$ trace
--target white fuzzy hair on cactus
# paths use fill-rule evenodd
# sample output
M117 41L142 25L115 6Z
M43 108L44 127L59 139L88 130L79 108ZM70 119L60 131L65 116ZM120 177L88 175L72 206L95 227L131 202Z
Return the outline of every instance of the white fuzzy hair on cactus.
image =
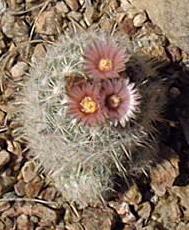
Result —
M148 148L149 139L154 130L152 123L159 119L165 96L161 82L152 83L148 80L139 83L131 82L125 75L125 69L132 51L127 38L119 34L115 36L104 32L87 33L63 36L57 44L49 48L45 57L31 66L30 75L23 88L22 95L18 98L20 103L18 120L22 125L21 134L27 141L31 151L35 157L39 159L44 168L54 182L56 186L62 193L65 200L76 202L82 206L95 202L102 198L101 193L114 187L110 178L113 174L128 175L129 171L123 162L129 162L133 152L136 152L138 147ZM102 44L108 47L103 48Z

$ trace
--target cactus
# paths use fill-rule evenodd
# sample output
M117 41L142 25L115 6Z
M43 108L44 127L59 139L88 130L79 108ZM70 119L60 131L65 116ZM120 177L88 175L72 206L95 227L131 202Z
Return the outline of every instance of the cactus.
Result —
M95 202L102 198L102 193L113 188L111 177L116 174L126 177L134 170L139 171L153 159L156 148L153 139L156 135L154 124L160 117L165 100L165 88L160 78L151 79L143 75L139 80L135 81L127 76L127 64L132 66L128 58L134 54L126 37L122 35L112 35L102 32L86 33L78 35L66 35L54 46L48 49L46 57L31 66L30 75L23 88L22 93L18 100L20 105L17 119L22 125L19 133L27 140L32 153L39 159L46 171L53 180L56 186L62 193L65 200L76 202L82 206ZM90 64L95 62L105 54L101 67ZM98 76L93 68L100 68L102 74ZM93 44L93 56L90 52L91 44ZM118 108L120 100L125 102ZM101 44L108 47L101 50ZM103 77L103 71L110 73ZM87 94L83 100L78 99ZM114 64L119 67L113 69ZM141 158L144 163L140 165ZM148 70L154 72L153 68Z

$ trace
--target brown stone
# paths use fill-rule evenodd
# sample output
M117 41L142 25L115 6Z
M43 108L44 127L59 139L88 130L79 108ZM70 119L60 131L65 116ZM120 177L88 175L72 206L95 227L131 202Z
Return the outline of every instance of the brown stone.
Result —
M0 152L0 169L6 165L10 160L10 156L9 152L5 151L7 150L3 150L1 151Z
M140 9L146 10L149 16L153 23L157 24L163 31L166 35L174 44L180 48L185 50L185 51L189 52L189 45L188 41L189 37L189 29L188 25L189 17L188 11L189 13L189 7L188 0L181 0L183 1L177 0L166 1L164 0L131 0L131 3Z
M32 198L33 198L37 197L43 186L44 182L42 181L40 177L35 177L35 179L34 179L25 185L25 192L27 197Z
M36 167L35 163L32 161L28 161L30 162L26 162L24 166L23 166L21 170L24 182L28 183L29 182L35 178L37 176Z

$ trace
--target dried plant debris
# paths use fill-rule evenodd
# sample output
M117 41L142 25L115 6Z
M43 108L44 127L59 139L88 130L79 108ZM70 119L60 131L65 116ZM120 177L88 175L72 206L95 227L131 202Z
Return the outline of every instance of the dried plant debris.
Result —
M60 230L107 229L142 230L167 229L184 230L189 229L188 222L188 150L187 110L188 86L188 54L169 42L160 28L152 23L151 14L147 15L146 11L136 9L132 4L138 1L119 0L66 0L62 1L52 0L0 0L0 19L1 23L0 42L0 156L0 229L37 230L53 229ZM168 156L159 146L159 134L156 128L160 125L162 137L161 142L175 149L179 157L172 153ZM22 116L15 120L15 97L22 105ZM164 109L171 121L161 119ZM171 83L168 99L166 94L169 79ZM84 207L94 203L93 206L81 209L75 203ZM167 123L166 131L161 129ZM124 102L120 108L120 98ZM168 153L172 150L163 147ZM87 92L91 93L87 96L82 95ZM171 104L171 113L167 99ZM80 101L75 95L82 97ZM103 206L98 205L103 201ZM125 98L131 98L130 102ZM146 174L141 176L141 172Z
M107 32L97 31L64 36L55 46L48 49L46 57L31 66L30 76L23 89L21 96L17 102L21 105L18 117L18 121L24 125L18 131L29 143L30 149L40 161L66 200L74 201L84 206L91 202L95 202L102 198L101 193L113 189L111 178L115 174L125 177L132 171L141 171L146 163L152 162L157 151L151 135L155 135L155 128L153 123L159 120L166 100L166 88L160 76L152 81L144 75L136 77L137 81L129 78L126 73L127 63L133 52L127 37L121 33L113 36ZM154 73L153 68L150 64L148 70ZM138 151L145 153L138 157ZM142 159L143 164L139 165Z

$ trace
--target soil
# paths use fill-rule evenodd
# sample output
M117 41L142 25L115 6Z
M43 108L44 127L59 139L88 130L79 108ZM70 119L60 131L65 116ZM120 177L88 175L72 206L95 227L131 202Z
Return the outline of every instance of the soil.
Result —
M0 230L50 230L78 230L82 229L91 230L141 230L185 230L189 229L189 99L189 55L179 48L172 45L157 25L153 25L146 13L137 10L125 0L111 0L107 1L99 0L66 0L62 1L56 0L0 0L0 109ZM160 63L164 63L159 73L165 77L169 90L168 95L168 101L164 114L164 120L158 123L160 137L159 144L160 148L159 152L167 159L160 162L150 170L148 175L141 175L133 180L132 185L118 197L104 204L86 208L82 210L67 202L62 202L61 195L47 177L32 160L27 144L14 138L14 133L18 125L12 115L14 109L12 105L22 84L26 77L32 60L45 55L47 44L55 44L59 37L64 33L76 31L92 30L97 27L109 31L120 30L128 35L132 41L138 45L144 54Z

